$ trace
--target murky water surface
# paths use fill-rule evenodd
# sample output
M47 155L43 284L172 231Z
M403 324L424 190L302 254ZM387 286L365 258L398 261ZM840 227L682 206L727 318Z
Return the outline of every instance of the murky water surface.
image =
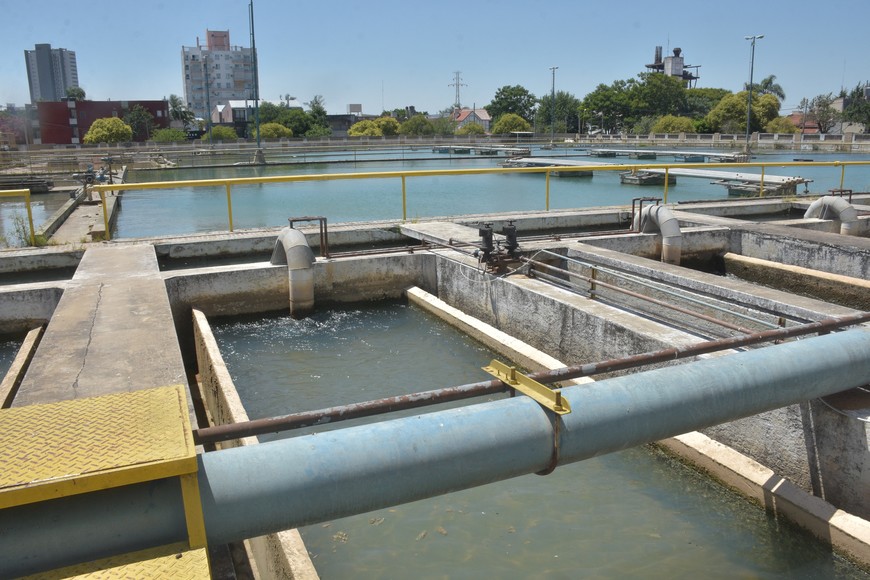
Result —
M652 448L638 448L560 467L548 477L531 475L456 493L311 526L300 530L321 578L607 578L866 578L870 577L834 555L823 544ZM400 303L380 303L321 311L302 321L286 317L213 321L213 329L244 404L252 418L312 409L488 379L478 368L497 356L419 309ZM331 429L349 426L350 422L325 427Z

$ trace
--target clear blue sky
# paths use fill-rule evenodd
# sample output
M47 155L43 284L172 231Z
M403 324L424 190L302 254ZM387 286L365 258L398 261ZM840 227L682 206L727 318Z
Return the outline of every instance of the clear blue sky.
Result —
M788 1L770 0L702 0L687 2L620 0L608 2L579 0L439 0L434 2L329 0L291 2L285 0L254 0L255 28L260 67L260 95L271 102L288 92L303 102L322 94L329 113L344 113L348 103L361 103L366 114L411 105L434 114L454 102L454 71L462 71L461 102L467 106L488 104L500 86L520 84L539 97L551 91L551 66L557 66L555 86L581 99L599 84L636 77L653 58L655 46L662 45L665 56L681 46L686 64L701 65L698 86L741 90L749 76L750 44L743 36L765 34L756 47L754 80L773 74L786 92L783 113L797 107L801 99L850 88L870 78L866 25L870 16L869 0ZM41 43L76 51L80 84L92 100L160 99L174 93L183 96L181 47L195 45L198 36L204 39L206 29L229 30L233 45L249 46L248 0L82 0L68 4L59 0L0 0L0 105L30 102L23 51Z

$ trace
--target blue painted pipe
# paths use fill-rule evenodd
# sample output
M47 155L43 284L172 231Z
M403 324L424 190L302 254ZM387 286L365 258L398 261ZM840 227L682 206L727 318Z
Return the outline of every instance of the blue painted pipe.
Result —
M517 397L418 416L200 455L199 478L208 543L223 543L382 508L547 469L553 454L554 433L551 416L529 398ZM561 416L558 441L560 463L570 463L867 384L870 380L870 331L857 329L563 389L573 413ZM0 576L17 576L109 555L183 540L185 534L180 493L176 482L164 481L0 511Z

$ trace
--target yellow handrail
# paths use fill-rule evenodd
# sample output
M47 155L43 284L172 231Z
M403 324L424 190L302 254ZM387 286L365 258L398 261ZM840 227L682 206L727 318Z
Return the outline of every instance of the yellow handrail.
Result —
M6 190L0 190L0 197L25 197L26 210L30 234L29 239L30 246L35 246L35 233L33 221L31 202L31 192L29 188L28 189Z
M401 179L402 219L407 222L407 178L437 176L502 174L511 173L544 173L546 177L545 190L545 209L550 210L550 176L552 171L568 172L575 171L633 171L653 169L665 169L664 202L667 203L669 173L671 169L688 168L729 169L737 167L753 167L762 168L760 190L764 192L764 172L767 167L789 167L824 166L841 167L841 190L844 182L846 166L870 166L870 161L795 162L735 162L644 164L611 164L575 166L499 167L454 169L410 170L317 174L307 174L192 180L92 185L93 190L102 193L106 191L158 189L185 187L211 187L222 186L226 188L229 226L229 231L233 231L231 187L237 185L368 179Z

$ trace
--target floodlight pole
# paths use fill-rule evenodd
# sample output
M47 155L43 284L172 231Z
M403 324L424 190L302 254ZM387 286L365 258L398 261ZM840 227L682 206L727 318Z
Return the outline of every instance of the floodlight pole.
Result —
M551 146L554 142L555 134L555 71L560 67L554 66L550 68L552 75L551 98Z
M756 40L764 37L763 33L762 35L745 36L745 40L751 40L750 78L749 76L748 95L746 133L745 152L747 156L750 155L750 132L751 108L753 84L754 62L754 57Z

